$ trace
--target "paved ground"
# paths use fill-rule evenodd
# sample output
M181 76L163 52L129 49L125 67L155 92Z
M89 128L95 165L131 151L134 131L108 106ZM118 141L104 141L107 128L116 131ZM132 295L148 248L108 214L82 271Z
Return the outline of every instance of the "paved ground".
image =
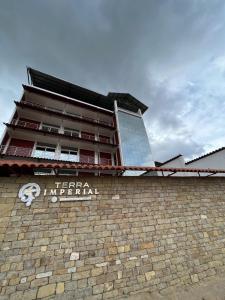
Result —
M155 293L141 293L130 296L126 298L120 298L120 300L225 300L225 276L223 277L218 277L200 284L197 284L191 287L179 288L175 288L166 290L163 294Z

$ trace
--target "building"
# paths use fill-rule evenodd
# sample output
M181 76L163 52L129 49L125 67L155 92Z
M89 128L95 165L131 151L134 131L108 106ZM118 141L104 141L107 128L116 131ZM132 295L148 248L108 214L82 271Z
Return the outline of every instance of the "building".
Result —
M118 166L122 165L131 166L154 166L149 143L142 116L148 107L144 104L129 94L123 93L110 93L106 96L35 70L28 67L28 84L23 86L23 93L20 101L15 101L16 108L11 119L5 124L6 128L2 139L0 151L2 160L9 160L17 161L23 159L29 160L30 164L39 162L39 168L28 169L33 174L94 175L117 175L122 173L111 168L99 171L96 166ZM4 169L4 174L26 173L28 170L11 169ZM51 162L61 163L58 168L51 168ZM42 168L40 163L49 162L49 168ZM83 164L82 170L75 167ZM66 169L63 168L63 163L68 164ZM67 168L70 163L72 168Z
M225 146L215 150L211 152L205 154L199 157L197 157L189 161L185 162L184 156L180 154L164 162L155 162L155 167L166 168L174 168L183 169L183 172L176 172L176 173L168 171L169 172L164 172L164 175L175 176L200 176L199 171L193 172L188 172L188 170L193 169L199 170L208 169L212 170L205 176L225 176L222 172L220 174L219 170L223 171L225 168ZM146 172L142 175L152 175L152 172ZM162 175L162 171L157 171L157 175L160 176ZM217 170L217 172L213 172L213 170Z

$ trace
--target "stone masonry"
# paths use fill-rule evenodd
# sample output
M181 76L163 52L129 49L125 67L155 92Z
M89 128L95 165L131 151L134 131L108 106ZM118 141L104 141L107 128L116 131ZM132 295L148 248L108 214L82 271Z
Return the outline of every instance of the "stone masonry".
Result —
M186 178L126 177L84 177L80 178L62 177L32 176L34 177L0 178L0 237L1 243L0 266L0 299L94 299L120 298L126 295L143 291L161 291L174 286L192 285L210 277L225 272L225 178ZM98 189L99 194L91 196L92 200L71 202L52 202L49 195L43 196L44 189L55 188L55 181L66 182L73 181L87 181L91 187ZM35 199L28 208L17 196L21 186L30 182L38 183L41 188L41 195Z

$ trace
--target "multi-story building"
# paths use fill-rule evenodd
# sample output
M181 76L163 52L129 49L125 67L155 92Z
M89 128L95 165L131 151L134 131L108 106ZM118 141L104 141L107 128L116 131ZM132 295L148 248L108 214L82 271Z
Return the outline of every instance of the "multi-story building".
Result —
M80 175L89 173L100 175L93 166L92 170L83 168L82 172L74 168L75 163L90 165L103 165L116 166L121 165L154 166L151 154L150 147L142 116L148 107L129 94L121 93L110 93L106 96L32 69L28 67L28 84L23 86L23 93L20 101L15 101L16 108L10 121L6 125L1 144L1 159L19 160L24 159L34 162L63 162L74 166L70 169L59 168L58 173ZM33 168L32 173L37 174L54 174L50 163L48 168ZM101 174L117 174L115 170L103 170Z

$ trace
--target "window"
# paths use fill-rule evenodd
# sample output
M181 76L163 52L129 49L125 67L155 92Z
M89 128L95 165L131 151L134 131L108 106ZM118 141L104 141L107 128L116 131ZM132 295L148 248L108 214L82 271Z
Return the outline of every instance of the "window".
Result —
M37 144L36 147L34 154L35 157L41 158L54 159L55 157L55 152L56 146L52 145L42 144Z
M61 152L60 159L62 160L69 161L78 162L79 160L78 153L78 149L74 148L61 148Z
M64 128L64 134L70 136L75 137L79 137L79 131L77 130L72 129L68 128Z
M72 175L73 176L77 176L77 171L76 170L64 169L59 169L58 171L58 175L62 175L65 176L63 175L67 176L65 175L70 176Z
M43 123L42 126L42 130L50 132L58 133L59 129L59 126L52 125Z
M41 168L37 168L35 169L34 170L34 175L54 175L54 171L51 169L47 168L45 169Z

